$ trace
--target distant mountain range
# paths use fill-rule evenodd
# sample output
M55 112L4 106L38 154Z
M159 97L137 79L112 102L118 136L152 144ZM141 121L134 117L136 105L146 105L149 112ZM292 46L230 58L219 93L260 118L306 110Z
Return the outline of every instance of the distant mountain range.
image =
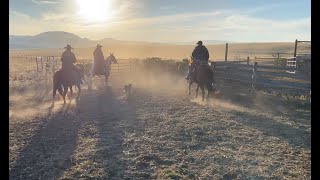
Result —
M230 43L229 41L213 40L202 40L204 45L208 45L221 44ZM189 42L181 42L175 43L173 44L182 45L196 45L196 42L199 42L197 41L191 43Z
M104 46L111 45L109 44L116 45L141 45L145 44L158 46L162 46L170 44L183 45L195 45L196 42L188 42L166 43L147 42L141 41L126 41L118 40L111 38L105 38L97 41L86 38L82 38L72 33L65 32L61 31L49 31L51 32L46 32L33 36L25 36L9 35L9 49L18 49L41 48L62 48L66 46L66 44L70 44L74 47L78 48L95 47L98 43ZM228 41L208 40L202 40L204 43L204 45L215 44L223 44Z

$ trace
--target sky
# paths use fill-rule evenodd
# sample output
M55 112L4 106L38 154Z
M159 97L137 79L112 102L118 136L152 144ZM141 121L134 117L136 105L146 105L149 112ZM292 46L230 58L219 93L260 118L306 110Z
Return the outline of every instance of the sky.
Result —
M99 40L105 38L114 38L120 40L162 42L195 42L199 40L218 40L234 42L292 42L296 39L301 40L311 40L311 0L233 0L129 0L9 0L9 35L35 35L49 31L63 31L73 33L83 38L88 38L94 40Z

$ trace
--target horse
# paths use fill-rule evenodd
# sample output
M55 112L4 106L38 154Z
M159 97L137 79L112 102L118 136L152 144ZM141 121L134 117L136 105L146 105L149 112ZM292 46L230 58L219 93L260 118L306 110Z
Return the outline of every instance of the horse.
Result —
M64 104L66 103L65 99L66 93L67 95L68 88L70 88L71 98L73 94L72 86L74 85L77 86L78 90L78 95L76 98L76 100L78 100L80 96L81 91L81 87L80 84L82 83L82 79L84 79L84 68L83 64L76 64L76 66L78 70L79 73L71 74L70 78L65 76L69 74L67 74L60 70L59 70L54 73L53 80L53 104L54 102L57 89L59 93L63 98L64 102ZM63 86L63 91L62 89Z
M194 60L192 66L197 66L192 74L192 76L189 81L189 89L188 93L190 96L191 92L190 94L191 84L192 86L193 82L197 83L197 85L195 97L197 97L197 95L199 87L201 88L202 92L202 101L204 101L205 92L204 88L206 87L207 91L208 89L207 100L209 97L210 92L215 91L212 86L213 72L212 68L205 62L206 63L198 62L200 63L196 63Z
M117 64L118 63L113 53L110 53L110 56L109 56L104 60L102 65L103 67L103 71L97 72L96 71L95 64L91 65L93 64L88 65L90 66L89 70L90 68L89 72L86 73L89 74L89 83L88 89L91 89L92 85L92 78L96 76L101 76L102 74L105 78L105 84L108 85L108 80L111 70L111 64L113 63Z
M184 75L185 75L185 74L187 71L189 67L189 60L187 59L183 59L181 63L180 61L177 69L179 74Z

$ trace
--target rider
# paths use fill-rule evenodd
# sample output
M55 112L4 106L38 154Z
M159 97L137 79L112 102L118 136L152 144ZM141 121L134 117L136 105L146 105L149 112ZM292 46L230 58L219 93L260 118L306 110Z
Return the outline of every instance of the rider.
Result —
M80 76L80 72L79 69L73 64L76 63L76 58L74 53L70 50L74 48L72 48L71 45L68 44L66 47L63 48L67 49L62 53L61 59L62 65L61 72L62 70L65 75L66 73L66 77L69 77L68 81L72 81L72 79L78 79L76 78L70 78L73 77L71 76L76 77L78 72ZM81 82L79 83L82 83L82 81L80 80Z
M93 53L94 59L94 68L93 72L95 72L97 74L103 74L104 70L104 57L103 53L101 49L102 45L98 44Z
M208 63L209 57L209 53L207 48L203 45L202 41L198 41L197 44L198 44L195 48L192 53L193 60L192 65L189 66L188 73L185 79L189 80L191 78L195 65L194 63L200 62L204 62Z

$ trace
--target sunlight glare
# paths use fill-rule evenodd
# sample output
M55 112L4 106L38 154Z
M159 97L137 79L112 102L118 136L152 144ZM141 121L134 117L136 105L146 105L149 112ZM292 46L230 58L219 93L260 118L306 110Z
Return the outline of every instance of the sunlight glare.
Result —
M108 20L112 17L111 8L111 4L110 0L77 0L78 5L79 9L79 15L84 19L90 22L103 22Z

